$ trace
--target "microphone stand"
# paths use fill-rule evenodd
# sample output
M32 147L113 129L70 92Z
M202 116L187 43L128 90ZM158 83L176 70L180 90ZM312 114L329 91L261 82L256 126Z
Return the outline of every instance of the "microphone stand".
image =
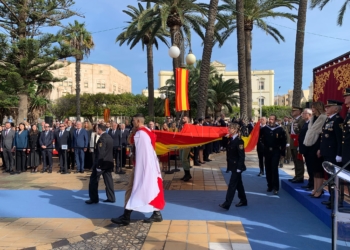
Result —
M325 161L321 164L327 173L331 174L331 177L319 188L318 188L316 192L321 192L325 186L329 184L330 188L329 193L330 191L331 203L331 210L332 230L332 250L336 250L337 248L337 229L338 231L336 217L336 212L338 209L338 195L336 192L336 183L333 181L341 171L345 169L350 163L350 161L349 161L341 167L338 166L330 162ZM336 173L334 167L332 170L328 169L328 165L329 166L333 167L333 165L337 166L339 169ZM333 199L335 198L335 195L337 199Z

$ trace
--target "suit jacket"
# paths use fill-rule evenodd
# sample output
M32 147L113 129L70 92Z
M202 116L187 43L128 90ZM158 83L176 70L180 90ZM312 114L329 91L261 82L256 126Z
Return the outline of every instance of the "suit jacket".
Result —
M45 147L49 149L47 150L52 150L53 146L54 135L52 131L48 131L48 133L46 136L46 131L42 131L44 132L41 132L39 142L40 146L47 146Z
M235 139L229 138L229 141L227 147L227 154L228 170L232 171L237 171L237 169L244 171L246 170L245 161L244 143L242 139L237 136Z
M88 134L86 130L82 128L79 133L78 135L77 131L78 133L78 129L75 129L74 134L73 132L72 143L72 149L79 149L88 148L89 142L88 138Z
M71 140L70 131L63 130L63 134L60 136L61 131L56 132L55 135L55 147L57 151L61 149L62 149L62 145L67 145L67 149L70 149L71 145Z
M117 128L113 134L113 129L110 129L108 132L108 133L111 137L113 141L113 147L116 147L120 145L119 143L119 139L120 135L118 137L118 130Z
M309 122L305 122L301 130L300 131L299 138L298 136L299 148L299 153L300 153L304 155L308 152L308 147L304 145L304 142L303 144L308 128Z
M295 134L298 135L300 134L300 130L301 130L305 122L300 115L298 118L294 119L293 123L290 125L294 127L291 127L290 130L290 134L291 136L293 130ZM290 135L290 148L292 149L296 149L298 147L294 146L294 140Z
M247 126L248 130L249 135L252 131L254 127L255 126L251 123L250 122Z
M107 133L103 133L97 142L97 145L95 153L95 162L97 162L97 166L95 167L105 170L113 170L114 166L113 160L113 141L112 137L108 134Z
M6 134L6 130L3 130L2 135L1 147L5 149L12 149L15 135L15 131L11 129L10 129L7 135L4 134Z
M324 125L323 125L321 137L320 152L323 157L335 158L332 160L335 160L336 155L337 156L342 156L342 140L343 119L339 114L335 114L332 118L327 118Z
M28 132L27 130L23 130L21 133L17 132L16 131L13 144L16 148L16 150L23 151L23 149L27 149L28 147Z

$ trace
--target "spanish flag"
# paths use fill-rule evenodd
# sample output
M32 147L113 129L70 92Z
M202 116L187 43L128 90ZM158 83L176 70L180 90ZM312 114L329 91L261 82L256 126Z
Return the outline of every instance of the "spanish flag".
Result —
M246 152L250 152L254 149L257 144L259 138L260 130L260 122L261 121L257 122L252 131L248 137L243 137L242 135L241 139L244 141L245 151Z
M181 68L176 68L176 79L175 108L177 112L190 110L189 102L188 97L188 80L189 72L187 69Z
M171 116L170 115L170 109L169 98L166 98L165 101L164 105L165 113L165 117Z
M110 109L104 109L104 114L103 112L104 116L104 121L107 122L110 120Z

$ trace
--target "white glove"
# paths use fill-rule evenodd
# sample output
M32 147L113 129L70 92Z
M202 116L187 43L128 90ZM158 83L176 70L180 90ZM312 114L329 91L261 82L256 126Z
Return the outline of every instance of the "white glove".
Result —
M340 156L336 156L336 162L342 162L342 157Z
M290 147L290 144L286 144L286 147Z
M237 173L240 173L242 171L238 169L237 168Z

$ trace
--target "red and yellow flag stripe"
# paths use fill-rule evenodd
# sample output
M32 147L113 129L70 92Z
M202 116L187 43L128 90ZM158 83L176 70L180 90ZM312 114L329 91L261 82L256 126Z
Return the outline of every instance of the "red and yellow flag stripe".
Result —
M188 80L189 72L187 69L181 68L176 68L176 82L175 101L175 108L177 112L190 110L189 102L188 97Z

